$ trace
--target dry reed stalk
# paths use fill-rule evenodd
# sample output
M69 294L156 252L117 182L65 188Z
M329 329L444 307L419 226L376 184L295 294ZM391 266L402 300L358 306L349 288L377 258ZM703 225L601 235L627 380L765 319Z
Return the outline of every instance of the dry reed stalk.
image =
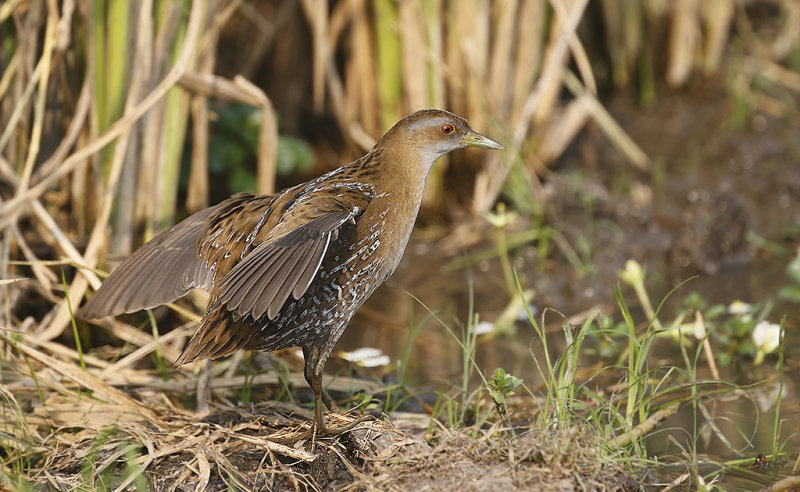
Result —
M57 172L63 160L68 156L69 152L79 139L83 125L85 124L91 105L91 82L87 79L83 84L66 131L57 148L46 161L41 164L34 174L33 181L40 182L51 174Z
M512 73L513 49L518 43L514 41L520 37L515 31L515 26L519 9L518 0L502 0L493 5L497 19L494 29L495 34L491 48L491 58L488 85L487 98L493 114L508 114L513 95L512 78L508 75Z
M376 138L380 134L378 98L374 76L376 70L375 61L374 43L371 34L368 13L368 6L366 0L348 0L351 18L350 58L348 56L348 65L345 78L346 100L350 102L347 119L351 121L359 121L363 123L365 132Z
M57 283L58 279L53 272L46 268L30 247L25 239L23 234L19 229L17 224L12 224L8 227L11 229L12 236L16 241L25 258L30 265L35 277L43 290L46 298L52 302L58 301L52 291L52 285Z
M675 0L672 4L672 20L670 38L669 60L666 77L667 82L674 87L681 86L688 80L694 63L696 47L700 36L700 29L698 18L699 5L697 0Z
M158 84L130 113L113 123L108 130L90 141L84 146L63 160L57 168L24 193L2 204L0 208L0 227L17 218L29 201L41 195L59 180L71 172L78 166L124 132L129 130L130 126L137 121L158 102L163 98L166 93L179 79L186 70L193 44L200 27L199 18L195 10L199 1L195 0L192 4L192 10L186 36L186 42L174 65Z
M44 63L38 63L31 76L31 79L20 96L14 98L18 103L15 107L3 132L0 136L0 152L3 152L6 146L9 142L13 133L17 127L23 127L27 126L23 121L27 116L27 106L36 87L36 83L42 76L44 69ZM20 77L14 80L19 80L23 78Z
M578 38L577 33L573 33L568 39L571 54L576 65L586 90L593 95L597 96L597 86L591 66L589 58L582 44ZM564 4L564 0L550 0L559 19L568 19L569 12Z
M22 4L27 3L27 0L11 0L0 5L0 23L5 22Z
M326 74L332 51L328 39L328 0L301 0L302 7L310 23L313 47L312 55L313 75L313 99L315 112L322 113L324 108Z
M151 333L140 330L133 326L110 318L107 322L103 322L101 325L108 329L110 334L123 341L141 347L154 343L154 339ZM170 345L164 344L161 347L161 354L166 360L174 361L180 356L180 350L173 349Z
M744 69L755 69L758 71L753 73L753 75L759 74L768 80L781 85L788 89L796 92L800 92L800 73L784 67L780 65L772 60L752 59L749 62L744 64Z
M109 362L105 360L90 354L80 354L75 350L62 344L50 341L42 340L28 334L24 333L20 335L22 341L30 345L40 347L54 354L73 362L77 362L82 358L87 365L102 369L109 367Z
M564 0L568 5L559 9L554 6L561 4L562 0L551 0L551 4L556 15L550 25L549 40L544 50L545 65L551 69L542 72L541 78L537 83L540 89L537 106L532 114L534 124L540 125L548 120L557 102L561 86L560 82L569 54L568 48L577 36L575 31L577 24L571 30L561 25L569 20L564 15L565 11L574 11L571 7L582 0ZM582 17L585 6L576 8L580 13L578 20Z
M47 16L42 53L37 69L41 67L41 74L38 80L31 80L31 83L36 83L38 88L37 98L33 106L34 112L34 118L29 145L24 165L16 191L17 196L28 189L35 162L39 154L45 113L45 105L47 97L48 86L51 75L51 69L58 14L58 8L55 0L47 0Z
M39 220L39 225L43 226L54 239L59 247L69 260L80 266L87 264L87 260L74 246L66 234L61 229L57 223L38 200L33 200L31 203L34 214ZM98 289L101 283L94 271L89 270L83 273L93 288Z
M592 108L581 99L576 99L566 104L566 108L562 110L554 106L545 117L544 124L540 121L536 128L538 145L528 164L530 179L542 170L564 152L567 147L574 139L587 122ZM574 34L568 40L571 53L585 84L584 92L594 95L597 91L596 85L588 56L578 38ZM569 14L562 0L552 0L551 3L558 19L567 19ZM553 84L552 87L560 89L560 84Z
M154 233L154 221L157 216L157 203L153 196L156 191L156 184L159 178L158 170L162 151L163 128L166 103L164 98L155 103L143 118L140 158L137 168L135 206L132 212L133 223L144 225L144 240L150 239ZM156 35L151 40L144 41L152 45L152 51L147 54L148 61L141 69L146 70L149 78L145 89L151 90L168 70L168 53L179 22L180 10L176 3L164 3L157 13L158 31L153 31L153 25L148 26L147 33ZM186 62L186 71L190 70L189 52ZM202 9L198 9L198 17L202 14Z
M331 52L336 52L339 45L342 40L343 34L352 18L353 13L350 1L346 1L335 4L333 9L328 19L328 36L327 43Z
M620 152L633 164L644 171L650 171L651 161L644 151L632 140L607 111L599 101L582 86L580 81L570 72L566 72L564 76L565 86L580 100L599 127Z
M249 80L253 79L259 64L263 62L266 53L273 46L280 27L285 26L296 8L295 2L279 2L274 18L267 19L251 2L237 2L240 13L247 21L255 26L255 34L251 31L243 31L242 35L247 37L248 50L244 59L239 62L239 75Z
M357 40L362 36L362 32L365 27L364 14L364 2L350 0L338 6L342 11L346 10L346 15L352 24L349 37L344 41L345 47L350 54L345 61L343 72L344 86L346 104L345 111L345 117L349 120L362 120L368 133L372 134L369 121L361 112L365 102L361 99L367 84L361 83L360 74L364 71L363 62L365 50L356 48L362 42ZM367 38L367 47L370 43L369 38ZM339 45L338 41L332 44Z
M27 280L27 278L21 277L16 277L18 278L4 279L0 279L0 286L7 285L8 285L25 280Z
M428 42L425 57L428 65L429 97L431 106L439 108L445 106L446 99L445 82L444 49L444 35L442 31L443 21L443 0L430 0L423 3L426 34Z
M780 7L783 11L785 22L769 47L770 58L777 60L784 59L794 50L800 45L800 2L790 0L786 0L779 3Z
M375 143L376 139L365 132L362 126L355 120L348 121L346 117L344 85L337 71L333 60L331 58L327 66L326 78L329 89L332 111L335 118L338 124L343 130L346 137L361 148L364 151L369 150Z
M401 66L403 93L406 102L405 112L411 112L428 107L427 62L425 55L426 49L426 42L424 24L421 22L423 18L422 6L419 2L411 0L400 3L398 11L399 23L398 29L401 45Z
M194 213L209 206L208 151L210 133L209 126L209 119L210 115L207 98L199 95L193 95L191 103L192 125L192 157L190 167L189 182L187 191L186 206L189 212ZM209 65L210 56L206 56L200 61L198 69L199 73L210 74L211 65Z
M518 121L525 99L530 92L540 71L545 33L545 16L547 0L522 0L517 18L518 24L518 38L516 44L517 49L513 69L513 89L510 109L506 112L511 122Z
M700 15L703 20L705 47L703 55L703 71L705 75L711 75L717 72L722 62L725 49L728 43L728 38L734 14L734 3L730 0L706 0L700 4Z
M743 95L745 99L748 99L756 110L777 118L784 118L794 109L794 105L770 96L761 91L748 89Z
M240 102L257 107L261 109L261 123L259 133L257 173L258 185L258 192L267 194L274 192L274 180L277 158L277 145L278 140L277 119L272 103L263 91L242 77L237 76L233 81L208 73L192 73L186 72L181 78L179 82L185 88L206 98L211 97ZM203 148L204 153L208 150Z
M189 94L177 87L173 87L167 94L164 103L164 111L163 132L159 139L160 149L158 162L155 200L156 206L155 215L150 218L149 225L153 234L159 232L175 222L175 215L178 199L180 168L180 163L187 131L190 102ZM181 8L180 20L177 35L172 43L169 52L172 60L174 51L179 50L185 41L181 35L185 30L187 20L183 11L182 5L178 3ZM187 71L192 71L196 69L196 62L199 51L199 36L191 51ZM203 2L202 13L202 28L207 29L210 22L208 15L209 2Z
M54 181L70 172L81 163L83 158L90 156L113 138L127 135L131 125L174 83L173 79L183 71L188 59L189 50L185 50L178 59L176 64L156 91L152 92L138 104L134 104L134 98L129 97L129 106L125 116L110 126L108 130L91 144L69 157L51 174L45 177L36 185L29 189L21 188L15 198L3 204L0 214L4 223L15 220L20 210L28 201L37 197ZM108 218L108 212L104 212L96 225L85 254L83 263L91 267L96 262L99 251L103 244L104 228ZM61 302L48 327L41 328L40 335L45 339L51 339L59 335L67 325L69 318L66 302ZM118 145L115 155L111 184L118 178L124 155L124 145ZM87 286L85 277L78 276L71 286L71 292L76 299L81 297ZM197 6L195 1L187 35L187 40L192 40L191 36L197 34L199 23L191 21L197 18L196 12ZM109 211L115 192L115 186L110 186L106 195L104 208ZM188 44L190 49L193 44Z
M106 376L115 375L128 368L130 365L155 352L158 347L165 346L174 339L189 336L189 327L175 329L164 335L159 335L157 342L155 339L141 346L129 354L121 358L112 364L107 364L103 370L96 376L100 379L104 381ZM170 362L173 362L177 359L171 359Z
M303 5L305 14L314 34L314 50L315 56L314 77L317 81L319 70L327 87L327 92L330 102L331 112L344 135L363 149L370 149L376 140L365 131L358 121L350 116L354 113L352 104L347 102L346 96L347 92L345 85L338 72L334 57L337 45L345 25L351 18L351 11L346 3L339 4L329 20L325 15L325 11L320 11L311 0L304 0ZM317 61L318 53L325 54ZM321 108L317 108L315 103L315 109L321 112ZM320 20L320 16L326 17Z
M402 56L398 31L398 8L392 0L375 0L372 5L374 12L374 24L377 65L377 77L375 81L378 87L378 92L381 118L380 125L381 130L387 129L397 121L401 115L401 94L402 90L401 73L397 62Z
M117 196L119 182L123 169L132 127L121 132L111 155L110 166L105 191L101 197L98 215L83 256L79 259L72 258L90 267L94 267L98 261L102 250L106 245L106 235L105 230L111 216L112 207ZM48 327L41 332L44 339L49 340L60 334L68 326L72 313L65 299L60 304L58 311ZM129 114L141 98L144 72L138 70L133 72L133 76L127 94L123 114ZM95 274L88 272L86 276L77 276L70 285L69 292L77 301L82 298L88 286L88 279ZM140 17L140 22L148 22L151 2L145 0ZM99 288L99 283L95 282L94 289Z
M96 397L103 398L111 402L124 407L130 411L137 414L158 426L164 427L155 411L150 407L140 402L75 366L57 359L46 354L25 344L13 342L5 336L6 342L11 343L20 351L32 359L53 370L82 387L91 390Z
M138 181L139 168L143 159L144 136L146 131L142 124L136 122L131 128L126 140L130 141L121 176L117 185L118 189L114 201L115 206L114 215L110 220L113 225L110 238L107 245L108 250L120 254L129 254L134 248L137 223L136 213L141 185ZM146 0L138 5L138 16L135 24L130 31L133 56L130 68L132 75L128 85L128 103L133 98L140 100L148 89L153 75L153 35L154 29L152 0ZM102 187L108 188L109 182L102 185L98 195L103 194ZM101 206L100 214L104 213Z
M468 116L472 125L478 128L485 127L486 82L489 71L489 57L491 18L488 0L467 0L464 5L460 5L449 13L453 17L458 38L453 40L460 51L459 55L463 60L464 71L459 74L465 85L464 100L464 114Z
M249 384L256 386L270 385L279 386L286 383L296 387L308 386L302 374L291 373L283 376L275 374L240 375L227 378L210 378L208 382L209 390L223 390L240 389ZM196 387L197 382L193 380L181 380L174 378L168 381L164 381L152 377L143 381L112 380L108 376L104 381L110 385L130 386L134 384L153 391L181 394L191 393ZM363 379L339 376L326 383L327 390L351 393L360 391L377 392L383 389L380 383Z
M251 97L256 98L259 102L258 106L262 114L258 140L257 189L259 193L267 194L275 192L275 179L277 163L278 131L277 117L271 101L262 90L242 77L234 79L238 86L250 93Z
M9 89L11 82L16 75L16 71L19 65L20 56L18 51L11 55L9 63L7 64L3 73L0 77L0 101L4 100L4 97ZM4 127L8 125L3 122ZM1 114L5 114L4 110Z
M491 208L499 194L514 161L519 158L520 153L533 121L533 116L539 109L545 93L554 93L553 85L560 86L560 79L554 78L562 73L564 60L570 43L569 39L575 36L575 29L585 10L588 0L576 0L567 18L562 20L560 34L556 37L552 38L547 49L542 75L525 99L519 117L514 126L512 140L501 160L491 161L492 166L481 171L476 178L473 195L472 212L476 215L482 215Z
M551 118L551 124L543 126L541 134L536 137L540 143L535 150L535 155L539 165L544 166L562 154L565 149L573 140L579 131L584 127L590 116L588 106L580 97L571 101L563 108L557 108Z

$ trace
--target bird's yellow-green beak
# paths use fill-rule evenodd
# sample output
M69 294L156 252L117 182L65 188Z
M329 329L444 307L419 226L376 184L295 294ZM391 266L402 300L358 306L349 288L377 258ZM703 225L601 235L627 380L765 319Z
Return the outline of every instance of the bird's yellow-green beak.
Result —
M505 148L502 145L494 140L476 132L472 131L462 140L469 146L474 147L501 150Z

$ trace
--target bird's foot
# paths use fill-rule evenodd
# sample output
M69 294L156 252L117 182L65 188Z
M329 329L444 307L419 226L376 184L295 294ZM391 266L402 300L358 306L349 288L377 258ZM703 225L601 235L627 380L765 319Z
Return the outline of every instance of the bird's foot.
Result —
M325 389L322 389L321 397L323 402L329 411L335 412L337 410L337 406L335 401L328 393Z
M312 445L311 452L315 454L316 450L317 438L323 436L337 436L353 430L358 424L374 418L371 416L362 416L346 424L336 427L328 426L324 423L324 419L320 419L320 421L315 421L309 431L311 433L312 441Z
M310 426L306 429L298 434L286 436L269 438L271 441L285 445L292 446L301 441L312 438L312 453L316 446L317 437L330 436L338 436L354 429L358 424L375 418L372 416L364 416L340 426L329 426L324 424L324 420L321 426L316 421L312 421Z
M322 436L327 435L340 435L349 431L350 431L359 424L366 421L374 419L374 417L368 415L357 418L350 422L341 426L333 427L325 425L323 420L321 427L315 422L312 428L316 431L316 435Z

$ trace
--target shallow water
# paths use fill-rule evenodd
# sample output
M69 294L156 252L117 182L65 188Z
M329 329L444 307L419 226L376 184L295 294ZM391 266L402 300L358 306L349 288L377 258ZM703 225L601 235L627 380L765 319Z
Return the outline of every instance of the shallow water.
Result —
M409 386L420 393L420 398L432 405L440 388L456 390L462 382L462 350L455 338L436 320L424 318L430 313L410 296L415 296L433 310L459 337L470 306L470 285L474 312L483 320L494 320L509 300L502 286L502 273L494 261L488 269L446 271L444 258L433 258L434 248L415 248L412 242L401 270L364 307L354 319L336 350L350 350L364 346L380 348L393 362L402 359L410 339L408 319L421 326L411 348L406 374ZM777 354L769 354L762 365L754 366L750 357L737 357L731 365L719 367L721 384L714 384L704 355L700 356L696 366L699 389L713 395L702 399L703 411L685 402L679 413L663 423L648 440L648 453L662 461L685 461L683 454L692 449L693 436L697 435L695 453L715 462L755 458L758 454L772 455L777 395L780 385ZM775 298L780 287L789 282L784 271L788 258L753 261L750 265L728 269L694 279L665 302L662 319L671 320L679 302L690 291L700 292L711 304L727 304L737 299L753 302ZM542 346L529 321L517 321L514 335L479 335L475 355L477 366L488 377L498 366L521 379L535 392L542 392L542 380L536 361L545 361ZM800 325L800 305L783 302L775 305L768 319L775 322L786 315L785 365L779 418L782 423L778 444L785 443L784 452L800 449L795 422L800 422L800 331L793 328ZM592 306L621 319L613 298L614 284L609 283L603 292L597 285L586 288L600 290L572 309L567 305L557 306L567 317ZM686 366L677 344L671 340L660 340L654 348L650 360L651 367ZM551 356L556 357L564 351L563 319L554 311L545 317ZM762 478L774 468L753 468L752 472L723 478L726 486L752 488L769 482ZM601 367L614 364L586 354L581 359L580 377L588 378ZM625 375L622 371L608 371L592 379L593 391L604 391L603 385L612 385ZM623 294L638 323L645 319L631 290L623 287ZM536 320L541 323L541 311L549 306L535 297L530 305L537 311ZM651 298L657 303L668 289L667 284L652 288ZM361 374L377 378L381 376L381 369L357 369ZM679 476L666 469L654 473L661 479ZM690 393L686 390L668 396L675 400ZM686 378L673 378L672 384L686 384ZM694 356L697 344L688 347L689 356ZM581 279L572 278L576 290L580 289ZM713 350L726 350L712 339ZM747 389L736 393L731 383ZM480 385L479 378L473 377L472 388ZM719 436L708 423L709 417L718 430Z

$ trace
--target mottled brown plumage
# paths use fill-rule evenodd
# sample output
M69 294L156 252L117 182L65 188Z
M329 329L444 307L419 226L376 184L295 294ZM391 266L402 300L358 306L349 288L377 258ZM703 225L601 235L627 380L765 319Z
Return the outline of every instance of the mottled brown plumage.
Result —
M353 314L382 282L395 270L402 256L418 212L426 178L435 160L454 149L470 146L501 150L501 145L471 130L464 119L443 110L421 110L399 121L365 156L318 178L271 195L258 196L241 193L193 215L153 239L121 264L78 313L88 320L157 306L180 298L193 288L204 288L211 296L201 325L175 364L181 365L202 358L220 358L241 349L267 351L302 346L305 358L305 377L316 394L315 425L320 432L325 432L321 403L332 405L321 385L324 364Z

